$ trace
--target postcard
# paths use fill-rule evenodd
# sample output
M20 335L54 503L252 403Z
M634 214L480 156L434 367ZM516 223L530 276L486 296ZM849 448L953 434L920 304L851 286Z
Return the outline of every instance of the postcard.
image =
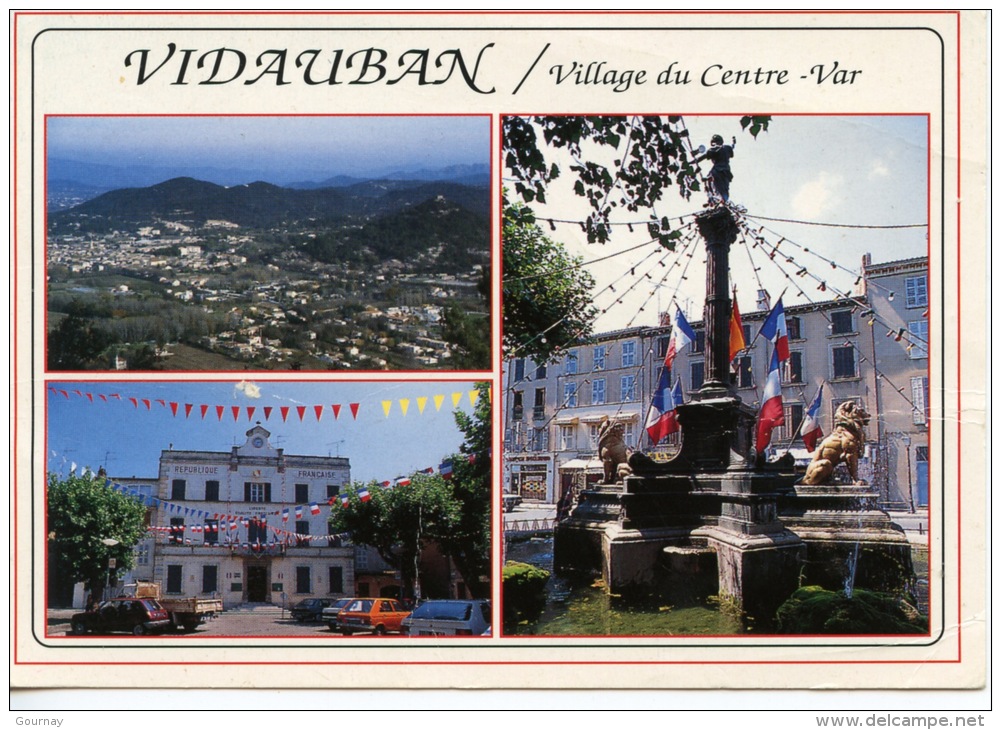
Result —
M667 688L976 688L986 683L985 344L985 174L986 14L977 12L281 12L18 12L14 14L12 564L12 687Z

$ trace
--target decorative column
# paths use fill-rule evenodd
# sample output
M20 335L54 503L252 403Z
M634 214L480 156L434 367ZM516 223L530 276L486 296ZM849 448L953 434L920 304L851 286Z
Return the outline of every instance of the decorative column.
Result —
M706 271L706 296L704 308L705 345L704 360L705 365L703 385L695 399L701 400L734 395L729 370L729 322L732 304L729 295L729 270L728 255L731 244L736 240L738 229L730 211L723 206L695 216L700 233L705 240L707 254Z

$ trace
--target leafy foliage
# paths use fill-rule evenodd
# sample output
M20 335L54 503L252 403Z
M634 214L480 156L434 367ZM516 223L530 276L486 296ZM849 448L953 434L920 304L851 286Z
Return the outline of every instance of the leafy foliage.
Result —
M593 278L581 268L582 259L568 255L560 244L548 238L536 224L533 212L522 204L505 205L503 232L503 316L505 357L530 357L537 363L552 361L561 356L560 347L589 339L597 312L592 302Z
M56 474L49 474L47 491L47 530L60 576L74 582L85 581L93 591L104 585L109 558L116 558L118 569L127 569L133 565L133 548L142 538L145 532L146 508L138 501L108 489L101 477L72 475L62 480ZM103 538L118 540L118 545L107 546L102 543Z
M679 233L670 229L669 218L657 216L653 209L668 187L675 185L680 195L686 199L701 187L689 134L682 116L536 116L532 117L506 117L503 122L505 165L515 179L514 189L526 203L545 203L548 185L562 175L560 167L546 158L544 147L567 151L573 160L568 169L577 176L573 186L575 194L587 199L592 211L584 225L589 242L606 243L611 235L610 214L617 206L632 212L649 209L648 233L672 251ZM755 137L768 128L770 116L743 116L740 121L741 127ZM614 158L611 167L595 161L591 151L600 148L611 150Z
M507 623L524 617L538 616L545 604L545 587L550 577L550 572L525 563L509 561L502 570L504 619Z
M921 616L916 609L901 598L893 595L856 589L850 599L842 592L830 591L817 586L807 586L797 590L777 611L778 633L793 634L897 634L924 633L927 629L927 617Z
M55 329L48 334L47 349L47 365L50 370L80 370L93 368L98 365L98 361L107 347L116 342L116 338L102 329L93 322L74 313L63 319Z
M450 361L452 368L463 369L484 370L489 369L491 348L489 317L484 315L471 315L455 304L450 304L444 310L443 317L442 338L454 347Z
M357 496L362 484L355 484L348 490L349 504L346 508L332 510L330 523L334 531L350 533L354 542L373 547L386 562L401 572L405 594L412 594L421 552L428 541L435 541L455 563L472 595L479 598L490 598L490 582L491 413L488 395L488 384L481 382L478 386L480 394L473 416L457 410L455 419L465 438L459 454L452 457L453 475L448 481L439 475L413 474L410 485L384 488L373 482L367 485L371 500L364 502Z
M388 564L400 571L405 595L412 595L419 559L425 542L449 533L458 518L458 506L453 496L451 487L438 475L415 474L407 487L384 488L373 482L367 486L371 499L364 503L357 495L363 485L355 484L348 491L350 501L347 507L332 510L330 523L335 531L349 533L355 543L373 547Z

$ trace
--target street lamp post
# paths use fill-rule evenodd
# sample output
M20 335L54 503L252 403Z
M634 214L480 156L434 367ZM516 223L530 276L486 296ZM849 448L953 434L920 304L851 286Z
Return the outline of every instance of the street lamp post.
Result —
M106 600L109 598L110 580L111 571L116 567L116 559L109 556L107 567L105 574L105 584L102 599ZM119 544L119 540L112 538L104 538L100 542L110 549Z

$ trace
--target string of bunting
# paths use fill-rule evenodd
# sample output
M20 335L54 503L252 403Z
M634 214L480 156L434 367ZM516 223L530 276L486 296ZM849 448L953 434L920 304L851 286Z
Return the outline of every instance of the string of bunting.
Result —
M213 521L200 525L172 525L168 526L150 525L146 531L159 536L167 536L172 542L190 545L194 544L190 538L182 537L187 533L228 535L241 527L248 528L252 525L256 528L269 530L275 537L279 536L299 542L308 542L314 540L327 540L332 536L303 534L270 525L261 516L280 517L283 524L293 517L300 521L307 512L313 516L321 515L323 509L350 508L350 493L333 495L322 505L316 502L299 505L291 505L275 511L262 512L260 516L243 516L194 508L144 494L139 490L105 479L105 487L137 500L147 506L163 509L165 513ZM415 474L438 475L447 480L453 477L454 461L446 458L437 469L430 467L413 472ZM399 476L394 479L375 482L380 488L407 487L413 482L411 476ZM361 486L355 493L360 503L368 502L372 498L368 486ZM468 463L475 463L477 455L472 454L467 457Z
M352 420L357 420L361 407L361 403L333 404L323 404L288 406L251 406L186 403L157 398L151 399L117 393L104 394L75 389L60 388L50 385L46 388L52 395L60 395L69 400L74 396L93 404L118 402L123 404L131 403L134 409L152 412L155 405L170 412L173 417L206 419L211 413L220 421L229 414L236 423L243 414L248 422L257 417L267 421L280 418L283 423L299 421L320 422L329 407L334 420L340 420L341 413L350 413ZM419 413L423 415L430 402L438 412L447 398L445 393L431 396L382 400L381 404L384 414L388 418L395 404L403 416L407 415L413 400ZM458 407L465 395L473 408L481 395L477 388L469 391L454 391L450 396L452 407ZM488 389L488 399L492 395Z

